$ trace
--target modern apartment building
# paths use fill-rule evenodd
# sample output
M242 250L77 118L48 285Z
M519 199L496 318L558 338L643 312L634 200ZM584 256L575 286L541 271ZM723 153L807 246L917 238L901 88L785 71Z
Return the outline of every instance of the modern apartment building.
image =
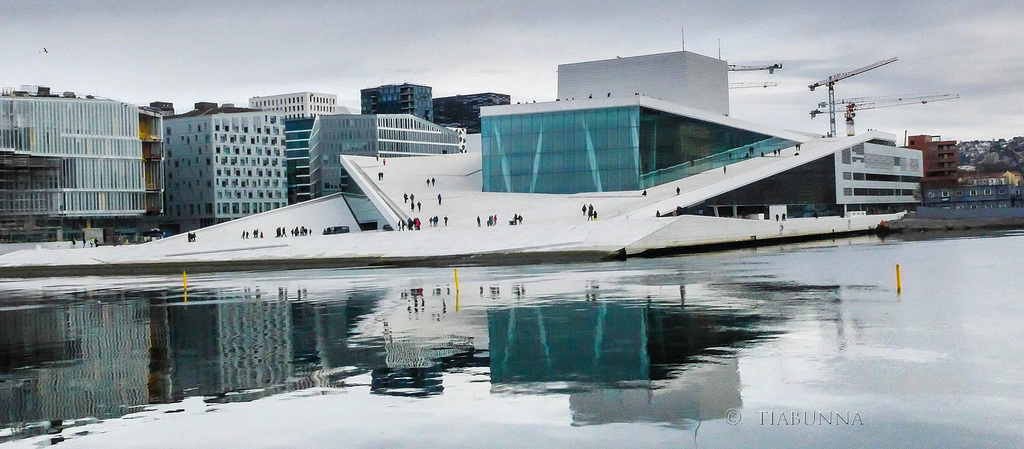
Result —
M394 84L362 89L361 94L361 108L362 114L410 114L432 122L434 117L432 94L432 87L407 83L405 84Z
M48 87L23 85L20 89L5 88L0 95L0 241L24 242L81 239L86 238L84 229L106 229L89 233L89 237L137 234L146 213L159 213L162 207L159 193L161 173L160 115L130 104L91 96L79 97L72 92L52 93Z
M464 128L468 134L477 134L481 132L480 125L480 108L486 106L509 105L511 99L510 95L490 92L473 94L433 98L434 122L440 125L453 128Z
M255 109L282 112L284 119L307 118L338 113L337 96L333 94L310 92L293 93L265 96L257 96L249 99L249 107Z
M924 135L908 136L907 147L922 151L924 163L924 176L921 180L922 186L926 188L939 187L950 187L958 183L960 172L958 168L958 154L955 140L944 141L938 136Z
M278 208L287 205L287 188L284 113L276 111L263 111L202 102L195 105L196 109L187 113L169 117L165 120L166 180L166 217L183 232L245 216Z

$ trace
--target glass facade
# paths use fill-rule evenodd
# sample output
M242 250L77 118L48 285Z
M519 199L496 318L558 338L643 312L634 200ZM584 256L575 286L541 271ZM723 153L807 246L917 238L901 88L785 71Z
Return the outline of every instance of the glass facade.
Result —
M107 223L104 219L139 218L147 212L147 170L144 162L143 139L150 136L140 136L140 111L135 105L109 100L46 96L4 96L0 100L0 228L3 232L0 241L53 240L69 229L64 235L76 235L74 229L92 224Z
M432 122L434 115L432 93L432 88L428 86L409 84L402 84L398 85L386 85L361 90L361 114L411 114Z
M668 182L735 162L748 155L793 146L795 142L771 136L634 105L630 106L482 117L482 160L483 190L487 192L507 192L568 194L582 192L637 190Z
M285 132L287 167L286 165L288 196L288 204L294 204L311 199L310 166L310 138L317 118L285 119Z

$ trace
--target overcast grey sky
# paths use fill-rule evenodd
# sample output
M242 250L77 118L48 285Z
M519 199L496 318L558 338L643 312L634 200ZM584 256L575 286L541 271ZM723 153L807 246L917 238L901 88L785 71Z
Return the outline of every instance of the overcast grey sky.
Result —
M246 105L249 97L307 90L338 94L340 104L358 108L360 88L407 81L432 86L435 97L489 91L507 93L516 101L550 101L556 97L557 64L680 50L685 29L685 49L744 65L782 63L785 69L775 72L732 72L729 81L775 81L777 87L731 89L731 116L781 128L823 133L829 128L827 115L811 120L808 112L828 96L823 88L810 93L807 84L896 55L900 61L837 83L837 98L928 92L959 93L958 100L867 110L857 113L857 130L878 129L896 134L936 134L956 141L1024 136L1024 10L1018 1L820 1L804 0L740 1L440 2L420 1L336 2L299 0L195 1L168 0L160 2L121 1L3 0L0 11L0 87L36 84L140 104L170 100L181 113L200 100ZM840 133L845 129L840 115L837 120Z

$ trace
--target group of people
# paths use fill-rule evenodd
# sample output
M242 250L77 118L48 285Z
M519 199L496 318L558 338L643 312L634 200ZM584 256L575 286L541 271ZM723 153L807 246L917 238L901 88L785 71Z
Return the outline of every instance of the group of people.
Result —
M287 237L289 233L294 237L299 236L306 236L312 234L311 229L308 229L303 226L299 226L301 227L296 227L289 231L286 227L278 227L276 230L276 237Z
M409 203L411 211L417 211L417 207L422 212L422 204L415 201L415 194L403 194L404 203ZM440 194L439 196L439 204L440 202Z
M587 205L583 205L582 210L583 214L587 215L588 221L593 220L597 221L597 212L594 208L592 204Z
M405 221L399 221L399 231L410 230L420 230L421 224L420 220L417 216L417 218L409 218ZM446 222L447 224L447 217L445 217Z
M83 248L88 247L90 243L91 243L93 247L97 247L97 241L95 238L88 240L82 240ZM76 247L77 243L77 239L72 239L71 244L72 242L72 247ZM192 241L194 240L189 240Z
M438 227L440 219L437 215L432 217L428 219L430 226L434 227ZM444 226L448 227L448 216L443 216Z
M251 238L255 239L264 237L262 232L258 229L254 229L250 234L250 231L243 231L242 236L243 239L247 239Z
M187 233L187 241L190 242L196 242L196 233L192 232L188 232L190 233Z

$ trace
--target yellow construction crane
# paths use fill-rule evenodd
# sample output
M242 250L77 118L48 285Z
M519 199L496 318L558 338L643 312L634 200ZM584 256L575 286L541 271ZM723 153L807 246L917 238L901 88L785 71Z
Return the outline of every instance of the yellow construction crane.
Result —
M960 95L944 93L923 93L919 94L891 95L872 97L860 97L837 100L833 103L823 102L819 103L819 107L833 106L844 103L846 110L845 116L848 136L854 136L854 119L856 110L871 109L921 103L925 104L931 101L940 101L957 99ZM811 119L825 112L819 109L810 111Z
M827 104L829 108L830 124L830 130L829 137L835 136L836 132L835 115L835 106L836 104L834 90L834 85L839 81L897 61L896 56L885 60L879 61L863 67L847 72L841 72L833 75L821 81L809 85L809 90L814 91L816 87L828 86L829 100ZM812 119L815 114L812 113Z

